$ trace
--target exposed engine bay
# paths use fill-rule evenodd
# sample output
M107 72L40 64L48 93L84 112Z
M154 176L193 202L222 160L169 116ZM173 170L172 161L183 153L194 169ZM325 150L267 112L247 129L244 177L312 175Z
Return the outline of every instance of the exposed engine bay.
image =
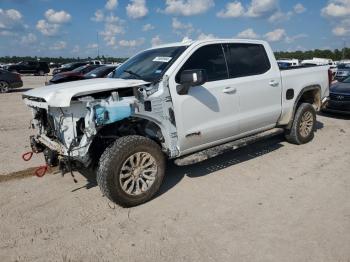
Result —
M138 134L149 137L157 141L161 144L166 143L167 137L163 137L162 127L158 126L155 122L164 122L164 118L169 120L171 110L164 110L167 103L172 102L165 99L164 89L158 90L159 84L158 82L157 87L148 85L129 87L75 96L72 99L69 107L51 107L44 99L30 96L24 96L25 103L32 109L33 119L30 126L37 131L37 135L31 137L31 145L33 152L38 153L43 152L48 165L54 166L64 162L69 162L73 160L82 164L86 167L96 161L108 145L120 136L131 134ZM171 125L175 125L173 119Z

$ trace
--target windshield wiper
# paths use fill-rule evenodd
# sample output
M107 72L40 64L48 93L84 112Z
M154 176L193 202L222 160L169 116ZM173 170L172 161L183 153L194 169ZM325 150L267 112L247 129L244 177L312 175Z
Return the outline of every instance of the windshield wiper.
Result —
M138 79L143 80L145 79L141 78L143 77L138 74L130 70L123 70L123 72L125 72L129 74L137 77Z

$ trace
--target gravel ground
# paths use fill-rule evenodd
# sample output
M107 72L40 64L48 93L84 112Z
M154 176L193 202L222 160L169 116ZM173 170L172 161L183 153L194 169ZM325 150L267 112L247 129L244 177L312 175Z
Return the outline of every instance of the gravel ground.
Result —
M350 149L350 117L318 116L318 129L314 140L309 144L298 146L287 144L280 135L193 165L179 167L170 162L165 181L159 194L151 201L135 208L125 209L116 206L101 195L94 179L90 174L76 174L79 183L74 184L70 175L49 174L42 178L30 177L0 182L0 261L197 261L343 261L350 262ZM0 177L12 177L14 172L39 165L43 159L39 157L28 163L21 161L20 154L28 149L28 126L30 115L21 101L21 91L26 88L35 87L46 80L36 77L24 77L25 87L21 90L0 96L1 116L0 126L1 160Z

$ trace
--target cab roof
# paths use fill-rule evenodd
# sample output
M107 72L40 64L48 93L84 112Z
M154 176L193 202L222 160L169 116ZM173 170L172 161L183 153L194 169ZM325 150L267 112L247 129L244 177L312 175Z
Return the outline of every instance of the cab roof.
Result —
M170 43L161 45L155 46L149 49L163 48L170 47L183 46L187 46L203 44L208 43L208 44L213 43L243 43L260 44L264 44L267 42L262 40L242 39L237 39L230 38L226 39L214 39L196 40L186 39L181 42Z

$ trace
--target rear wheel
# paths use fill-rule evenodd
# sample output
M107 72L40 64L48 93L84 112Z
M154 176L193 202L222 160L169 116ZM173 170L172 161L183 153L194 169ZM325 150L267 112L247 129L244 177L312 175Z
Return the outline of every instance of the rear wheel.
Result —
M5 81L0 81L0 93L7 93L9 90L9 84Z
M311 104L306 103L302 103L298 108L294 117L293 123L291 129L285 130L285 136L288 142L300 145L308 142L312 140L314 136L314 132L316 128L316 112L314 108Z
M165 172L165 157L158 144L147 138L140 136L126 136L118 139L109 147L105 150L100 159L99 167L97 173L97 181L100 188L104 195L114 202L122 206L127 207L138 205L150 200L158 190L162 182Z

